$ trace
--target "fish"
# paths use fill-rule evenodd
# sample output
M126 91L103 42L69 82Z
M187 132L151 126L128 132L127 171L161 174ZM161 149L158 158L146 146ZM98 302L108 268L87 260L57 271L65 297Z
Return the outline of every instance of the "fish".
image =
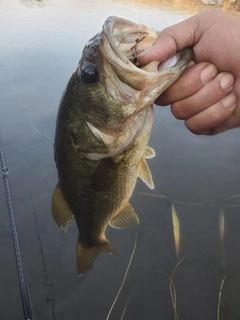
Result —
M89 40L83 49L81 58L65 89L58 110L54 146L54 154L58 175L58 181L52 199L52 216L56 223L64 232L68 232L74 218L79 232L77 243L77 271L80 276L92 269L94 262L101 251L118 254L106 238L105 231L108 226L118 229L135 226L139 223L139 219L129 201L139 177L150 189L154 188L152 176L146 160L155 157L155 152L148 144L154 119L153 101L180 76L192 58L192 48L185 48L165 63L154 61L142 67L136 58L153 44L161 32L119 17L109 16L103 24L102 30Z

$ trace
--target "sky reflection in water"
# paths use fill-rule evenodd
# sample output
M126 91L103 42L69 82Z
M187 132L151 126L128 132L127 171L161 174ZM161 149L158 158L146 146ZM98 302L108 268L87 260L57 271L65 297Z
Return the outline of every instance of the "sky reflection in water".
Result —
M218 299L222 282L222 304L219 310L222 319L238 319L240 315L238 298L240 289L239 268L240 256L239 251L240 161L239 128L215 137L197 137L188 132L183 123L174 119L169 108L155 107L156 116L150 146L156 150L157 156L149 162L156 188L151 192L140 180L130 202L142 221L138 228L123 230L107 229L107 236L120 255L120 259L103 253L98 257L93 270L83 277L77 277L75 265L77 230L75 225L66 236L58 229L51 216L51 196L57 180L57 176L53 156L53 142L55 122L59 100L70 75L76 67L85 43L98 32L107 16L116 15L160 29L175 23L207 7L197 1L52 1L6 1L0 1L0 41L1 45L0 64L0 125L9 175L23 259L34 311L37 319L106 319L123 279L135 244L136 248L123 288L108 319L120 319L126 307L123 319L176 319L174 308L175 301L178 319L217 319ZM1 319L21 319L22 310L12 241L3 185L0 180L0 245ZM173 230L173 221L180 224L180 242L179 257L177 261ZM222 7L227 10L238 9L238 3L225 2ZM176 301L171 299L171 290L176 292ZM173 214L172 205L174 205L177 217ZM176 266L171 285L170 278Z

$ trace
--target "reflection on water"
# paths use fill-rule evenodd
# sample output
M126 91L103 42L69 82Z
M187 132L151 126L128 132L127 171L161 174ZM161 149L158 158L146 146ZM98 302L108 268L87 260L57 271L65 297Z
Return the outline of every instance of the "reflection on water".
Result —
M142 221L138 227L125 230L107 230L107 236L120 255L120 259L104 254L100 255L92 271L85 276L77 277L75 267L77 229L75 225L67 236L61 233L51 217L51 197L57 177L53 154L53 142L45 136L53 138L58 102L71 73L75 69L86 41L97 32L108 15L116 15L160 29L177 22L197 11L204 10L207 6L195 1L110 1L50 0L41 2L42 6L26 6L40 1L0 1L1 52L0 59L0 128L2 135L12 195L26 276L36 318L41 319L73 320L78 319L159 319L234 320L240 318L239 297L240 293L239 252L240 163L239 128L215 137L196 137L186 130L182 122L175 120L168 108L155 108L156 115L150 144L156 151L156 156L149 165L153 175L155 188L151 193L140 181L130 202ZM2 179L0 179L0 264L1 300L0 319L22 319L22 309L13 248ZM239 2L223 2L223 10L239 10Z
M119 3L122 5L131 3L138 6L148 6L154 8L160 8L169 9L172 11L176 11L188 13L196 13L201 11L206 8L219 7L226 11L232 12L237 15L240 10L240 4L239 0L169 0L171 1L165 0L129 0L131 1L123 0L104 0L106 1L101 1L102 5L106 6L114 2ZM17 0L22 4L28 6L43 6L51 4L51 0ZM75 0L71 0L67 2L71 5L78 6L76 5L84 6L84 4ZM97 2L93 1L93 5Z

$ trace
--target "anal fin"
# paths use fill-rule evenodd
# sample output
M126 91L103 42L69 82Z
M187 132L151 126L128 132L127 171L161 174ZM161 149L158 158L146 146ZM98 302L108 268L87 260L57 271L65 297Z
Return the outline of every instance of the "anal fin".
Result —
M60 228L66 233L68 232L71 226L71 223L73 219L73 214L65 200L60 189L59 184L57 184L53 195L52 202L52 214L53 218Z
M138 217L133 208L128 202L125 207L109 222L109 225L114 228L120 229L121 228L125 228L139 224L139 220Z

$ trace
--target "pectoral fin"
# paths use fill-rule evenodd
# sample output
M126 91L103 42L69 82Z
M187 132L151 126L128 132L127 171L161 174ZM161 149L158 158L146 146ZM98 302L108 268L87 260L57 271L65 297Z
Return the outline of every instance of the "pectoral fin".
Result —
M103 159L97 168L93 176L92 177L91 186L94 190L99 191L106 191L111 189L116 183L119 170L120 167L119 164L114 162L111 158L106 158L108 159Z
M60 189L59 184L57 184L53 195L52 202L52 214L53 218L60 228L66 233L68 232L71 226L71 223L73 219L73 214L65 200Z
M139 172L138 174L139 176L142 180L150 189L154 189L154 184L153 182L151 173L146 161L145 158L142 158L139 164Z
M147 159L153 159L151 158L155 157L156 154L154 149L148 146L147 147L145 151L144 157Z
M120 229L121 228L125 228L139 224L139 220L138 217L133 208L130 204L127 204L122 211L119 212L109 223L110 226L114 228Z

